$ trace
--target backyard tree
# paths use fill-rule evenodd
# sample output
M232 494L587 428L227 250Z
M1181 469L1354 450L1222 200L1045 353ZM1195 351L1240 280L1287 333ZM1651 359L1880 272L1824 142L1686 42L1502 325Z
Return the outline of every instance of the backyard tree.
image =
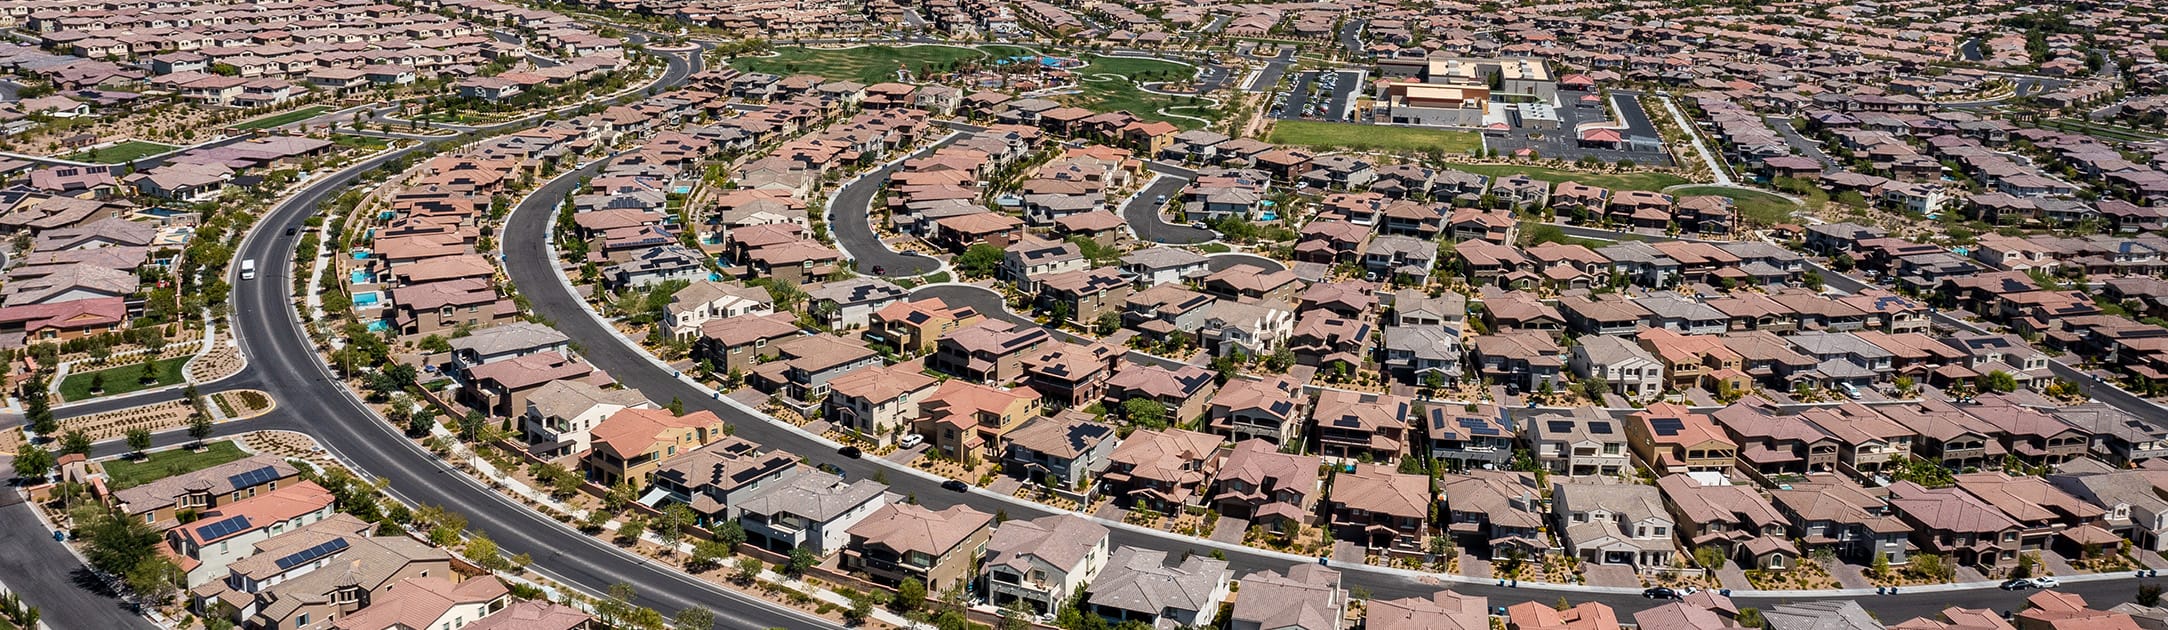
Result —
M1163 429L1168 427L1167 410L1165 405L1155 400L1144 398L1133 398L1122 402L1123 416L1131 423L1137 426L1149 429Z
M1004 254L1003 250L990 244L974 244L955 259L956 268L967 277L978 278L991 277L1001 264Z

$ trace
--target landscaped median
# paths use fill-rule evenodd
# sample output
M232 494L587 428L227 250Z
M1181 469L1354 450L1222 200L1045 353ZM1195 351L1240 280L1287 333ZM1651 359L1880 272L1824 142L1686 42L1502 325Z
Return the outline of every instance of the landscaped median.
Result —
M62 380L58 389L63 400L71 402L95 397L117 395L147 389L177 384L185 380L184 367L193 356L185 355L143 363L134 363L88 372L72 373Z
M1386 151L1419 153L1440 152L1446 154L1469 155L1483 147L1481 136L1476 132L1398 126L1295 120L1282 120L1275 123L1267 141L1276 144L1327 150Z

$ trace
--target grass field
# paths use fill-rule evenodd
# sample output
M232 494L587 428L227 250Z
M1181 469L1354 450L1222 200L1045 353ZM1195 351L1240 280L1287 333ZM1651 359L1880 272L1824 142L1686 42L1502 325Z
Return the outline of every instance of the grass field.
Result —
M984 57L984 53L974 49L949 46L911 46L905 47L879 45L837 50L796 47L778 48L774 57L743 57L731 60L731 64L741 70L782 75L812 73L831 79L850 80L868 84L895 81L898 66L917 71L928 63L947 63Z
M1507 176L1517 174L1524 174L1538 180L1554 183L1569 181L1616 190L1631 190L1660 191L1668 186L1690 183L1683 178L1666 173L1643 172L1639 173L1605 174L1584 173L1537 167L1513 165L1451 165L1453 169L1493 176Z
M184 380L183 369L189 357L183 356L153 362L155 381L147 384L142 382L144 364L136 363L96 371L70 374L60 384L60 392L64 400L73 401L99 396L122 394L148 388L175 384ZM96 394L91 393L94 375L101 375L103 390Z
M202 453L186 449L172 449L148 454L143 460L117 459L105 461L103 465L115 490L137 486L171 476L195 471L244 458L248 455L230 440L206 444Z
M1201 128L1204 123L1191 119L1158 114L1161 108L1207 105L1206 101L1189 97L1171 96L1146 92L1139 88L1139 83L1183 80L1193 75L1194 69L1185 65L1155 60L1117 57L1087 56L1088 65L1076 71L1079 76L1078 93L1056 97L1060 102L1100 112L1126 111L1148 120L1166 121L1183 129ZM1181 113L1194 116L1198 113L1196 109L1183 109Z
M1671 193L1677 196L1712 195L1730 198L1743 219L1752 224L1764 226L1793 222L1792 213L1801 206L1781 196L1758 191L1708 186L1678 188Z
M130 140L115 145L71 155L67 159L90 163L113 164L128 162L148 156L170 151L177 148L173 146L137 140Z
M317 116L328 110L328 106L311 106L296 110L255 119L234 125L235 128L247 130L272 128L296 122Z
M1267 141L1276 144L1305 146L1323 149L1342 148L1358 150L1392 151L1417 153L1436 150L1452 154L1468 154L1482 146L1479 134L1471 132L1393 126L1294 120L1283 120L1274 123L1274 128Z

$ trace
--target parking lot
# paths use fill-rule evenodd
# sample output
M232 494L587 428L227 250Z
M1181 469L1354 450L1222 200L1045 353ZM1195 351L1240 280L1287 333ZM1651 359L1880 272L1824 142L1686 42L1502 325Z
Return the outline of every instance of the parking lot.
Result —
M1358 70L1310 71L1297 74L1289 90L1276 95L1270 114L1273 118L1333 121L1349 121L1354 104L1360 97L1366 72Z

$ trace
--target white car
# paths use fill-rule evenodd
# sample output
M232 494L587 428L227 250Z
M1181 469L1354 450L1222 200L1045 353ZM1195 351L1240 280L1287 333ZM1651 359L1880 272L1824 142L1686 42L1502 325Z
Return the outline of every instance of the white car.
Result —
M2055 578L2051 576L2036 576L2031 579L2034 587L2043 589L2050 588L2054 588L2059 586L2059 581Z
M924 442L924 436L920 434L908 434L899 439L898 444L900 448L908 449L919 445Z

